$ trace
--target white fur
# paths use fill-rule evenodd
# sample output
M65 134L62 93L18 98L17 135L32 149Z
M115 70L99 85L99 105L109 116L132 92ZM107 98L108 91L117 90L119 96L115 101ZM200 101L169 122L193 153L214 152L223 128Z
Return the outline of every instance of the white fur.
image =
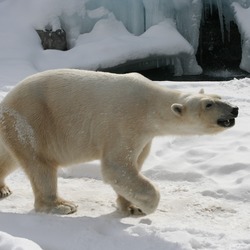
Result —
M75 205L58 197L57 192L56 170L58 166L62 166L99 159L101 160L103 177L105 181L111 185L118 195L117 205L125 212L140 214L153 212L157 207L160 197L159 192L149 180L140 174L141 167L150 150L151 141L156 136L169 134L174 135L216 133L223 129L217 125L217 119L226 111L218 106L208 113L204 108L203 102L208 99L216 103L220 100L217 96L205 95L203 91L197 94L189 94L161 87L140 75L135 73L120 75L115 74L67 69L62 70L51 70L28 77L18 85L9 93L1 104L0 121L1 151L0 172L0 197L9 195L10 191L4 183L5 178L19 163L27 174L31 182L35 197L35 210L42 212L50 212L66 214L76 211Z

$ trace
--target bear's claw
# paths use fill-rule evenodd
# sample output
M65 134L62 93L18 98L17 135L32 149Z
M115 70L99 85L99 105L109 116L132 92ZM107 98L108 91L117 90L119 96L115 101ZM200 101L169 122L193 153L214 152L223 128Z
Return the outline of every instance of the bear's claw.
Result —
M0 189L0 199L4 198L10 195L11 195L12 192L11 191L8 187L9 186L2 186Z

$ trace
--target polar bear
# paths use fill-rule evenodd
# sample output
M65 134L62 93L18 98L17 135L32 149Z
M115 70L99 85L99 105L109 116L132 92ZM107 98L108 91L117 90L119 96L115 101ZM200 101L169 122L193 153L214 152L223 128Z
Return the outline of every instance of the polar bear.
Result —
M105 182L111 185L118 196L117 203L120 210L128 214L148 214L154 212L159 202L160 194L156 187L139 172L149 152L152 140L155 136L168 135L194 135L213 134L233 126L238 113L238 108L222 101L219 96L206 94L202 91L196 94L185 93L163 87L136 73L130 73L121 75L108 73L69 69L60 69L47 71L30 76L17 85L4 99L0 105L0 198L6 197L12 193L5 183L5 178L20 165L24 169L31 183L35 199L34 206L36 211L49 213L68 214L75 212L77 208L74 204L59 197L57 191L57 172L58 166L65 166L77 163L100 159L103 178Z

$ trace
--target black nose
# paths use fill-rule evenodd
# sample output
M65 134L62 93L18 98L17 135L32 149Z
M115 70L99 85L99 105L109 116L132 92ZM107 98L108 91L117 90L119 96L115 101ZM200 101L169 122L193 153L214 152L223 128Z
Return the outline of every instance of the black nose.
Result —
M238 107L234 107L231 112L236 118L238 116L238 112L239 108Z

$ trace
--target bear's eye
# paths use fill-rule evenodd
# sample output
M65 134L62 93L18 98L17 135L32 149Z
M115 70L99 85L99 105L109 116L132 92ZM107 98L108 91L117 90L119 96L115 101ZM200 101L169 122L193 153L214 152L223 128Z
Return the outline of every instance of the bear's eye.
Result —
M213 105L213 103L207 103L206 105L206 109L210 109Z

